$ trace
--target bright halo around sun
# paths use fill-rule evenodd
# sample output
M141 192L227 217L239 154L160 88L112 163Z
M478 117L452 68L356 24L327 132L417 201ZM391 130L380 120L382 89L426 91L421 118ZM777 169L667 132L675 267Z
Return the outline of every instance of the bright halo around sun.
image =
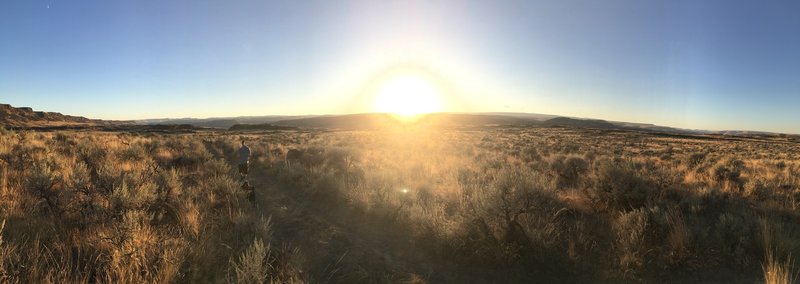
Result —
M442 111L442 97L436 85L426 78L420 75L412 74L399 74L389 78L378 87L374 100L374 107L377 112L393 114L405 119L411 119L423 114L438 112Z

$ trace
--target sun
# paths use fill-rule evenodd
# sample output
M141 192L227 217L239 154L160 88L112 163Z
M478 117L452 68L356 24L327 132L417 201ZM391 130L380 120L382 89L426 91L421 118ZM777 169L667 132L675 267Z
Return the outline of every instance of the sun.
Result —
M438 112L442 111L442 97L435 83L431 80L419 74L399 74L386 79L377 89L374 99L374 110L377 112L394 114L404 118L409 118L418 116L424 114Z

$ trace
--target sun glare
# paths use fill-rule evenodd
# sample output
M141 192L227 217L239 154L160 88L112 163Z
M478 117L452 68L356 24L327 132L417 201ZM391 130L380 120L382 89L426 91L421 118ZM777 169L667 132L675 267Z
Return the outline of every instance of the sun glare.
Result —
M405 74L390 78L378 88L374 101L374 107L376 112L389 113L408 118L428 113L438 112L442 110L442 99L440 93L432 82L424 77L412 74Z

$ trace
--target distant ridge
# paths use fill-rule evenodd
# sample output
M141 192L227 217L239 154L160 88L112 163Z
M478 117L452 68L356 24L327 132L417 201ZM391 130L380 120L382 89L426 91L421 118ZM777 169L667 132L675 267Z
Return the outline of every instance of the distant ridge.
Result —
M509 126L538 125L538 121L534 119L516 117L490 114L437 113L424 115L409 123L405 123L389 114L379 113L371 113L369 114L331 115L278 121L273 123L274 125L289 126L304 128L349 129L378 129L390 127L427 126L459 127L480 126Z
M757 135L772 136L780 134L767 132L751 131L717 131L685 129L662 126L652 124L625 122L609 121L598 119L592 119L556 116L552 115L520 113L434 113L425 115L412 124L423 126L463 127L500 126L518 127L523 126L585 128L613 130L659 132L669 134L705 135L709 134L735 136L750 136ZM395 126L403 126L403 124L388 114L367 113L366 114L330 115L308 117L299 119L280 120L271 123L275 125L291 126L302 128L347 129L376 129Z
M134 121L138 124L151 125L161 125L188 124L197 127L228 129L237 124L258 124L271 123L282 120L315 117L313 116L298 116L276 115L267 115L263 116L250 116L228 117L200 118L176 118L146 119Z
M502 112L446 113L435 113L423 115L412 123L402 122L389 114L381 113L348 114L340 115L274 115L204 118L177 118L148 119L129 121L120 121L93 119L80 116L66 115L56 112L36 111L29 107L16 107L0 103L0 127L16 129L64 130L71 129L131 130L140 131L188 131L221 129L227 130L238 124L233 130L250 130L254 129L269 130L302 128L309 129L378 129L390 127L428 126L451 127L478 127L493 126L524 127L529 126L552 127L567 127L657 132L669 134L718 135L742 137L777 136L787 137L795 141L800 141L800 135L761 131L731 130L718 131L676 128L644 123L613 121L559 116L547 114Z
M80 116L65 115L57 112L34 111L31 107L14 107L8 104L0 104L0 125L5 127L18 128L56 127L71 126L102 126L124 124L129 123L122 121L111 121L95 119L91 119Z
M432 125L441 126L459 127L460 126L512 126L533 125L537 125L541 122L535 118L527 116L523 117L490 113L477 113L473 114L457 113L436 113L434 114L429 114L421 119L421 123Z
M303 128L315 128L338 129L379 129L388 127L399 126L400 122L387 114L351 114L347 115L330 115L304 118L283 120L272 123L279 126L287 126Z
M297 127L289 126L279 126L265 123L263 124L236 124L230 127L228 130L235 131L260 130L292 130L297 129Z
M210 119L208 120L197 121L187 120L183 120L173 121L167 124L186 124L191 125L195 127L212 128L228 128L234 125L240 124L239 120L231 119Z
M542 123L542 126L551 127L558 127L556 126L566 127L595 128L600 129L619 129L624 128L616 125L615 125L604 120L584 119L579 119L563 117L559 117L547 120Z

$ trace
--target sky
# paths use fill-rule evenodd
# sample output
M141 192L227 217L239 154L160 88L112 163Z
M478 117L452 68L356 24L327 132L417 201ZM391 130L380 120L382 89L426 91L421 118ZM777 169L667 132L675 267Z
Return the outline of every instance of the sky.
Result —
M449 89L445 95L453 102L443 111L484 112L528 112L657 124L683 128L717 130L740 129L800 133L800 1L677 0L673 1L617 0L507 1L434 0L340 1L271 1L239 0L226 1L2 0L0 4L0 103L103 119L126 119L305 114L333 114L371 111L364 104L365 89L375 78L399 66L412 66L433 75Z

